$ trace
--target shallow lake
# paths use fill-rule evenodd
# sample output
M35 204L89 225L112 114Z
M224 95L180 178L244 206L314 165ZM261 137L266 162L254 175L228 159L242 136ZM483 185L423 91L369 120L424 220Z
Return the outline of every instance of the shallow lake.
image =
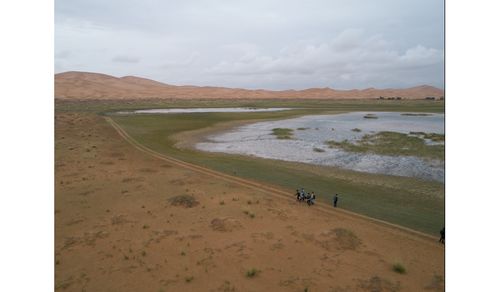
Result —
M350 152L330 147L324 143L330 140L339 141L355 141L367 134L371 134L383 131L390 131L403 133L420 132L444 134L444 114L412 114L396 112L354 112L350 113L331 115L312 115L289 119L254 123L232 129L232 130L207 137L208 141L196 144L197 149L205 151L248 155L266 158L307 163L319 165L332 166L363 172L402 176L414 177L444 182L444 161L425 159L413 156L395 156ZM279 139L271 133L273 128L285 128L293 130L293 139Z

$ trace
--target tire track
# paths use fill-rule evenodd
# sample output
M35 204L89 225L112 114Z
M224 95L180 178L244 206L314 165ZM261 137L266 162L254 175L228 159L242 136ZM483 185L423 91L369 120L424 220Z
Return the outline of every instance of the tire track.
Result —
M234 183L260 191L265 191L266 193L282 199L295 201L295 195L277 188L250 180L230 175L194 164L177 159L157 152L146 147L138 142L133 138L119 125L110 117L103 117L117 132L121 137L138 150L156 158L181 167L230 182ZM317 202L315 208L329 214L334 214L337 216L341 216L371 224L380 225L391 228L390 230L397 233L402 232L420 241L444 248L437 244L437 238L428 234L395 224L342 209L336 208L334 211L331 206L325 203Z

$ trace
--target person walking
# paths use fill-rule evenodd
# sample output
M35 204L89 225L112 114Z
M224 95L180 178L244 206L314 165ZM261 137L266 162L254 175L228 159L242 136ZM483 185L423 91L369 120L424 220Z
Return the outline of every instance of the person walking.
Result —
M445 227L443 227L440 231L440 237L439 242L444 244L445 240Z
M335 195L333 199L333 205L335 209L337 206L338 198L338 194L335 194Z

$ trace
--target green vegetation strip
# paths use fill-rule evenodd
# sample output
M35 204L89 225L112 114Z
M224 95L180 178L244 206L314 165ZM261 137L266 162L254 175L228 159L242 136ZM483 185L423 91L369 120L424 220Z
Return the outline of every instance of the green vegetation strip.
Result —
M374 134L368 134L364 136L357 142L350 142L346 140L341 142L331 141L326 142L330 147L344 149L342 150L353 152L372 153L386 155L399 155L425 157L435 159L444 160L444 145L428 145L423 138L396 132L384 131ZM444 135L422 133L422 136L428 139L437 140L444 140Z

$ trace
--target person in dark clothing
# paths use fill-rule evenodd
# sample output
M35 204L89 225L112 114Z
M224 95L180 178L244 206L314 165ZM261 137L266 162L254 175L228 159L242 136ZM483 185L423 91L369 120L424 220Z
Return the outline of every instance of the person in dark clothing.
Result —
M439 242L444 244L445 240L445 227L443 227L440 231L440 237Z
M315 202L315 195L313 191L307 201L307 203L309 206L314 204Z
M336 209L337 205L338 199L338 194L335 194L334 198L333 199L333 205Z
M301 200L300 199L301 194L299 190L297 188L296 192L296 196L297 200Z

